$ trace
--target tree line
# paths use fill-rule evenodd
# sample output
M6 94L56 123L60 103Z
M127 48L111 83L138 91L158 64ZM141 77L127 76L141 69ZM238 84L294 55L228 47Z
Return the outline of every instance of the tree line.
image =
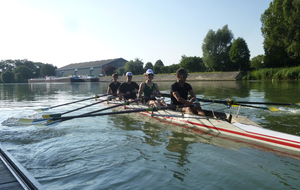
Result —
M202 48L203 57L191 56L182 55L181 59L178 64L173 64L169 66L165 66L162 60L157 60L154 64L150 62L144 63L141 59L137 58L126 63L124 67L119 68L109 65L104 66L102 69L106 75L110 75L116 72L120 75L130 71L137 75L142 74L148 69L152 69L156 74L171 73L175 73L178 68L182 67L186 68L188 72L201 72L224 71L251 71L266 68L278 68L295 67L299 66L300 60L300 29L299 25L300 11L300 0L274 0L264 12L261 16L261 22L262 24L261 31L264 38L263 46L265 54L257 55L250 60L250 52L247 43L242 37L235 38L233 33L226 24L216 31L209 30L203 41ZM1 82L10 81L21 82L31 77L34 78L43 77L47 75L55 75L55 70L53 65L40 63L36 63L26 60L8 60L0 62Z
M300 65L300 30L299 26L300 10L300 0L274 0L264 12L261 16L261 22L262 24L261 31L264 38L263 46L265 54L257 55L250 60L250 52L247 43L242 37L234 38L233 32L229 29L228 25L226 25L216 31L209 30L203 41L202 48L203 57L188 57L183 55L179 63L168 66L164 66L161 60L157 60L154 65L150 62L148 62L143 66L144 64L141 59L137 58L126 63L125 67L113 70L113 67L107 68L108 73L116 72L121 75L127 71L131 71L137 74L142 74L145 70L149 68L153 69L156 74L163 73L174 73L178 68L182 67L186 68L189 72L233 71L251 71L266 68L279 68L294 67Z
M0 63L0 82L5 83L27 83L28 79L33 78L39 78L47 76L55 76L55 69L57 69L57 67L52 65L53 64L46 64L39 62L33 62L26 59L22 60L1 60Z

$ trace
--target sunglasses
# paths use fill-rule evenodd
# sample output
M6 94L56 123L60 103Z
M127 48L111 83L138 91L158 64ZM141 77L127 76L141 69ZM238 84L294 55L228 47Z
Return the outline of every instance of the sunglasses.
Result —
M181 78L186 79L187 77L187 75L177 75Z

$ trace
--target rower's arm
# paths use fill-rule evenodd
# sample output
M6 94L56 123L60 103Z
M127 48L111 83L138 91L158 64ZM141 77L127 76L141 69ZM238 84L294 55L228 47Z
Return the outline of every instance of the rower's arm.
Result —
M193 102L196 100L196 96L193 90L190 90L189 92L191 96L191 97L190 101Z
M138 91L138 98L142 98L142 94L144 90L144 83L141 83Z
M107 94L111 94L112 92L110 86L108 86L107 93Z
M193 103L189 101L188 101L181 97L177 91L173 92L172 94L176 99L177 101L183 104L190 105L194 104Z

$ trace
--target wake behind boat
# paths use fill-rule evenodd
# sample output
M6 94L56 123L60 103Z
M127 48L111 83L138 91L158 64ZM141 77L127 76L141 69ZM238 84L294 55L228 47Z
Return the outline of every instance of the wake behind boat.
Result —
M287 134L263 128L256 123L245 116L233 115L226 113L204 110L207 117L196 115L184 114L184 113L168 109L163 110L153 111L142 111L137 114L128 113L127 115L136 119L146 118L150 121L154 119L161 122L179 126L182 128L188 129L194 133L201 135L206 135L220 139L233 142L238 147L247 147L290 157L297 159L300 159L300 137L298 136ZM119 111L125 109L128 110L139 110L148 108L148 106L141 104L130 104L124 106L124 102L113 100L104 105L110 106L113 104L123 104L123 106L118 106L112 109ZM148 117L139 117L142 115Z

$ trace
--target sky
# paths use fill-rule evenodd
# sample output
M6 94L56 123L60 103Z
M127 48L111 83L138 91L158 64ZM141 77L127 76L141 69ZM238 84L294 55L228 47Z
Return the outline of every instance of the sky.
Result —
M165 66L179 63L182 55L202 57L202 46L205 36L211 28L215 32L226 24L234 35L235 39L239 37L243 38L246 42L250 51L251 58L264 53L260 18L273 0L153 0L0 0L0 60L14 59L25 59L35 62L49 63L59 68L68 64L118 58L123 58L129 61L138 58L145 63L150 62L154 64L159 58Z

